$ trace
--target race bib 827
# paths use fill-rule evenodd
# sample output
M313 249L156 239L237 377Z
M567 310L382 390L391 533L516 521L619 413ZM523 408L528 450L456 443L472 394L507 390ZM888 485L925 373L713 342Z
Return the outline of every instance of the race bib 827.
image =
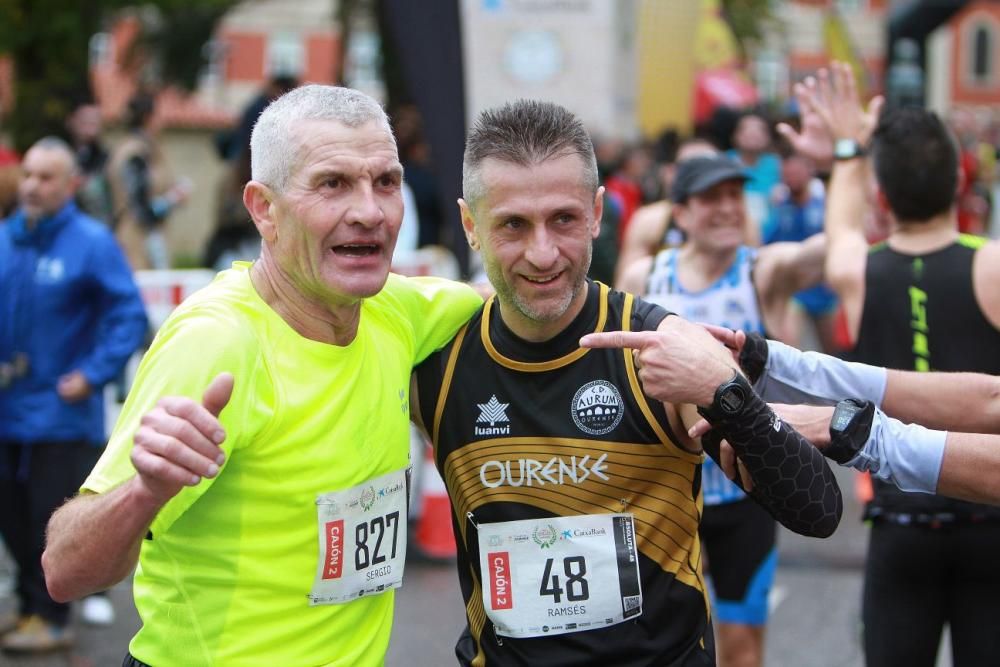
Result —
M368 595L380 593L401 586L406 553L407 491L406 470L399 470L365 482L352 488L320 495L316 500L318 515L319 553L316 577L309 597L311 605L342 603Z

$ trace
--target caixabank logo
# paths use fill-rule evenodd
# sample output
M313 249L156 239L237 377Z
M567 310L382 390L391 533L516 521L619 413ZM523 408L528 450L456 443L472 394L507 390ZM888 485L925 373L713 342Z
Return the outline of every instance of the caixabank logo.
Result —
M623 403L619 390L612 384L604 380L595 380L584 385L577 391L572 400L571 413L574 422L581 431L593 435L601 435L611 432L620 422L623 415Z

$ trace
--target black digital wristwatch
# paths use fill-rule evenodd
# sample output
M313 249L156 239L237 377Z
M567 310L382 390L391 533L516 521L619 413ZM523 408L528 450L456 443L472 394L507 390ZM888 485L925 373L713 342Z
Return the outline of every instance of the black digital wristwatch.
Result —
M723 420L731 419L739 415L743 410L753 393L753 389L745 377L733 370L733 377L719 386L715 392L712 404L705 408L698 406L698 412L711 423Z
M869 437L874 418L875 406L873 402L854 399L846 399L839 402L836 406L830 421L829 431L830 435L830 444L822 450L824 455L840 464L845 464L856 456L866 443Z

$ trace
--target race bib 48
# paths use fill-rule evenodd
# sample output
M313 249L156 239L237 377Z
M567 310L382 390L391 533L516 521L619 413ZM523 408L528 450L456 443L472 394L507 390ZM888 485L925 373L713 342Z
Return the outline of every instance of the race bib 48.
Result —
M480 524L478 534L485 610L500 636L531 637L582 631L616 624L642 614L642 599L633 521L630 514L606 514Z

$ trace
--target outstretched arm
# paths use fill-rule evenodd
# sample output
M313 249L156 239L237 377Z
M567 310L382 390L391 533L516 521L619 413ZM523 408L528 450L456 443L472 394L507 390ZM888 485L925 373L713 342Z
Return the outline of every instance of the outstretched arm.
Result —
M84 493L67 502L52 516L47 529L47 542L42 561L49 593L56 601L68 601L109 587L124 578L136 566L142 540L160 509L183 488L215 476L225 458L219 446L226 437L216 417L232 396L233 377L222 373L208 386L201 405L187 398L164 398L142 420L142 425L136 433L131 459L137 474L113 490L99 494Z
M844 307L851 339L855 341L859 329L864 297L864 280L868 246L864 231L864 223L870 208L868 199L869 165L866 159L860 157L835 162L828 191L825 227L828 238L826 261L826 279L840 297ZM821 69L815 79L811 77L794 88L804 116L821 120L834 141L853 141L862 147L867 147L876 124L883 100L880 96L873 99L867 111L861 105L852 70L845 63L833 62L829 71Z
M845 464L873 475L906 491L934 493L967 501L1000 505L1000 435L936 431L916 425L909 425L876 411L867 439L856 456ZM833 407L778 405L775 410L799 429L821 450L825 450L830 441L829 423L833 412ZM730 464L726 474L732 474L734 467Z
M847 397L872 401L890 416L907 423L918 423L928 428L981 433L1000 433L1000 377L978 373L924 372L893 370L843 360L818 352L804 352L774 340L765 340L758 334L745 334L709 325L708 330L724 344L736 350L741 359L754 358L755 364L763 368L754 388L766 400L773 403L808 403L832 405Z
M704 329L676 317L668 317L656 332L612 332L586 335L581 340L582 347L614 347L635 349L640 378L646 395L663 402L692 404L709 411L709 418L715 428L713 438L726 438L749 473L752 483L751 495L780 522L794 532L826 538L836 530L842 511L842 497L832 471L821 454L797 432L784 422L746 385L746 402L731 415L722 416L713 408L716 388L735 375L728 352L709 337ZM708 441L706 451L718 450Z
M929 428L985 433L1000 433L1000 377L976 373L956 373L889 370L887 374L886 390L881 406L887 414L907 423L918 423Z
M787 242L770 244L760 249L755 270L755 281L762 299L767 302L786 301L796 292L815 286L823 281L827 242L825 234L816 234L801 242Z

